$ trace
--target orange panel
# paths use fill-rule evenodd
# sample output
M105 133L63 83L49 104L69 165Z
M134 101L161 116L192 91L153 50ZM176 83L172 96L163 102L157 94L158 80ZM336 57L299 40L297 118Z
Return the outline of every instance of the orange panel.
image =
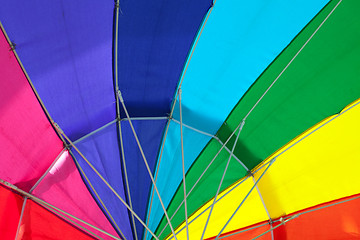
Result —
M347 239L360 239L360 194L352 197L339 200L308 209L310 210L317 209L322 207L326 208L321 209L301 215L297 218L286 223L283 228L279 227L279 232L275 231L276 239L283 240L289 239L294 240L301 240L306 239L310 240ZM349 201L341 203L340 202L348 200ZM337 203L340 204L330 206ZM303 211L299 213L305 212Z

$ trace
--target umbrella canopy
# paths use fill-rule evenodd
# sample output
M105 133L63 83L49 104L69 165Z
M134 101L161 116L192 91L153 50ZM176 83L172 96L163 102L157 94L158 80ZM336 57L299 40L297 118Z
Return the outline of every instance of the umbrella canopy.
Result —
M357 176L360 169L359 123L360 113L360 31L359 2L355 0L237 1L206 0L192 1L54 1L1 2L0 15L1 26L0 43L0 141L1 145L0 192L0 234L5 239L270 239L348 239L360 237L360 181Z

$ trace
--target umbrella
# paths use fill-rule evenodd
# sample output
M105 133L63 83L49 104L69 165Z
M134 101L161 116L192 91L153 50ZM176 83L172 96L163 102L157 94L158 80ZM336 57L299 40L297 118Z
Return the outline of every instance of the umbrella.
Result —
M39 0L31 2L1 2L0 15L1 25L0 48L1 148L0 189L1 209L0 232L4 239L284 239L350 239L360 237L359 214L359 131L360 98L359 63L359 4L357 0L315 1L184 1L50 1Z

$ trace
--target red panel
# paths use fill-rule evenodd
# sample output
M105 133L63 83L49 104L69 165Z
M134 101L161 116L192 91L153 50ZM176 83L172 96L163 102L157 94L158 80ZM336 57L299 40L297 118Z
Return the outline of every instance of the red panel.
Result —
M0 185L0 239L6 240L11 239L11 240L15 239L17 229L21 212L22 204L23 202L23 198Z
M67 239L86 240L93 239L93 238L69 224L42 207L30 200L27 200L22 223L21 227L19 232L18 239L25 240L45 239L60 240Z
M34 93L19 65L6 39L0 30L0 144L1 148L0 155L0 178L18 186L27 192L46 170L62 149L62 143L51 126Z

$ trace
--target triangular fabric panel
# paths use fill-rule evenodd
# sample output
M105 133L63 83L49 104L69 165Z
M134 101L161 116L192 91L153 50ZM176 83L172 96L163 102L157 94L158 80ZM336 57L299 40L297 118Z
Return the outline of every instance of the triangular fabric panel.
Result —
M134 211L146 222L145 218L151 186L151 181L138 145L131 129L128 121L122 121L121 124L122 131L124 152L126 165L126 169L128 180L130 194L128 194L128 200L131 196L131 201ZM154 172L155 166L155 162L164 128L166 124L166 120L134 120L133 123L137 136L138 135L141 146L152 173ZM144 227L140 222L136 220L136 228L139 236L142 236Z
M124 190L121 161L120 156L120 150L118 146L118 138L116 124L112 124L101 131L77 143L76 146L85 157L86 160L81 156L79 152L74 149L71 150L75 160L79 163L79 168L85 172L85 182L92 194L98 202L99 205L110 220L121 236L121 232L126 239L132 239L133 236L127 208L110 188L107 184L109 184L120 197L126 202L126 198ZM91 164L98 172L97 174L90 165L85 161L89 161ZM105 181L101 180L101 175Z

